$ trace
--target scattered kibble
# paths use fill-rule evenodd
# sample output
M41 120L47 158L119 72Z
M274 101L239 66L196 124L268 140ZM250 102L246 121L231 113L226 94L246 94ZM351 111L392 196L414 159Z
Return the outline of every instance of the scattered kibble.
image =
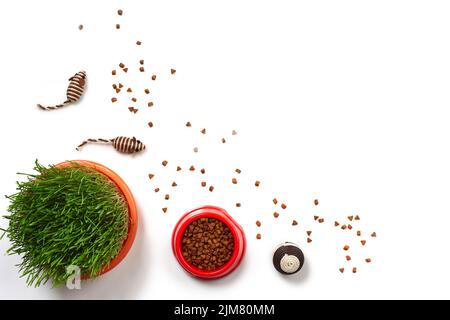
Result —
M319 224L320 223L323 223L325 221L324 218L322 218L318 219Z
M170 199L170 195L168 194L165 195L165 200L169 200Z
M241 203L236 203L236 207L241 207Z
M166 213L168 209L169 208L165 207L161 209L163 210L162 211L165 213Z
M339 222L335 221L334 226L336 227L340 225Z
M314 205L317 205L315 206L319 205L319 200L317 199L314 200Z
M341 228L342 230L346 230L347 228L347 226L346 225L342 225Z
M132 91L131 87L130 89L129 87L127 90L128 93L131 93Z
M170 70L172 75L174 75L176 72L176 70L174 69L172 69Z
M207 171L203 168L200 170L201 174L205 174L206 172Z
M123 69L125 67L124 63L120 62L122 63L119 63L119 67Z
M169 161L165 160L161 162L163 163L162 164L164 167L167 166L168 162Z
M172 187L176 187L177 185L178 184L174 181L172 184Z
M144 60L142 59L139 61L140 65L144 65Z
M145 94L149 94L150 92L150 90L148 89L146 89L144 90Z
M192 164L189 169L191 171L195 171L195 168Z
M123 88L123 84L119 83L119 88Z
M112 72L112 75L116 75L116 70L112 70L111 74Z
M352 270L353 273L357 273L357 269L355 266Z
M128 69L127 67L122 69L124 70L123 71L126 73L127 73Z
M151 173L149 174L148 175L149 179L152 179L155 175Z
M347 227L347 229L352 230L352 228L353 228L351 224L348 224Z
M314 218L313 216L314 220L316 220L317 221L319 217L320 216L314 216Z
M284 204L281 204L281 208L284 209L288 208L287 207L286 204L282 203Z
M377 237L377 236L376 232L372 232L371 235L371 237Z
M343 250L348 251L350 247L347 245L346 244L343 248Z
M239 174L242 172L238 167L236 170L235 168L235 172Z
M116 84L112 84L113 89L117 89L117 85Z
M232 130L232 135L237 135L237 131L236 130Z
M351 258L348 254L346 257L347 262L348 261L352 260L351 259Z
M193 150L196 154L199 150L198 147L194 147Z
M134 102L137 102L137 100L134 96L131 100Z
M312 241L312 239L311 238L307 238L307 243L311 243Z
M225 144L226 142L225 138L222 138L222 143Z
M143 43L141 41L137 41L136 44L137 45L139 46Z
M255 181L255 186L258 187L260 186L260 181L256 180L258 181Z
M361 236L361 231L358 230L356 234L358 235L356 236Z
M364 246L366 244L366 240L361 240L361 244Z
M154 104L153 102L148 102L148 107L152 107Z
M278 200L275 198L272 200L275 205L278 203Z
M256 236L256 239L260 240L261 239L261 235L259 232Z
M152 75L151 79L154 81L155 79L156 81L156 75Z
M144 72L145 70L145 69L142 65L139 69L140 72Z
M202 134L206 134L206 130L204 127L201 131Z
M312 232L313 231L306 231L307 235L310 236L311 236Z
M191 125L192 127L191 122L187 122L186 125L186 127L191 127Z
M260 227L261 225L261 223L258 219L256 222L257 227Z
M152 122L148 122L148 125L151 129L153 127L153 123Z
M178 165L176 171L181 171L183 169L179 166Z
M293 219L292 224L294 226L298 225L298 223L295 219L294 221Z
M133 107L130 107L128 108L130 112L135 113L137 113L139 110Z
M116 29L120 29L120 24L116 24Z
M78 27L78 28L80 31L83 30L84 27L81 23Z
M160 190L160 188L155 188L154 191L156 193L158 193Z
M279 217L279 213L278 212L274 212L273 215L276 219L277 218Z
M119 9L117 12L119 16L122 16L123 12L123 10Z
M214 188L214 186L210 186L209 189L210 192L213 192Z
M356 220L360 220L360 219L359 215L356 215L354 219Z
M119 88L117 88L115 89L116 93L120 93L121 89Z
M366 258L365 260L367 263L371 263L372 260L370 258Z
M348 220L353 221L353 216L348 216Z
M112 98L111 99L112 103L116 102L117 100L118 99L114 97Z
M207 183L203 181L202 183L201 181L201 186L204 187L206 187Z
M237 179L236 178L232 178L232 182L233 184L237 184Z
M345 268L344 270L344 268L340 268L339 271L342 273L344 273Z

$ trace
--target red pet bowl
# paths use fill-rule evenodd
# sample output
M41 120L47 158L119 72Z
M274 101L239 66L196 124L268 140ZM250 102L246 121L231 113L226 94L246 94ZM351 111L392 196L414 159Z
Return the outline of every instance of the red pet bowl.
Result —
M189 273L194 276L205 279L217 279L226 276L235 270L240 264L245 254L246 246L246 241L244 232L241 226L223 209L213 206L204 206L187 213L179 220L174 229L172 239L172 246L175 257L183 268ZM182 254L182 240L185 229L194 221L201 218L214 218L221 221L227 225L233 235L234 243L234 251L229 261L221 267L212 271L206 271L198 268L186 261Z

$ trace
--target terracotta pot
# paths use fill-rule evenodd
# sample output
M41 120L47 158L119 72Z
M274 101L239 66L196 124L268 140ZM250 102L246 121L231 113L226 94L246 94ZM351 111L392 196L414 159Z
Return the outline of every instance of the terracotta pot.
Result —
M92 168L106 176L116 185L118 189L123 195L128 205L129 222L128 229L128 234L118 255L110 261L110 263L103 268L100 273L99 276L106 273L115 267L125 258L132 246L136 235L138 224L138 217L136 204L133 196L129 188L122 178L113 171L101 164L85 160L74 160L72 161L68 161L57 164L56 167L64 167L78 165ZM83 274L82 279L86 280L90 278L89 276Z

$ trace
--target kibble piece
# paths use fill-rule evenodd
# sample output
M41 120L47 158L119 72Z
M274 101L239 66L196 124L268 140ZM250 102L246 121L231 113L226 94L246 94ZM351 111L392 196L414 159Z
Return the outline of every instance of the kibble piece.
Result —
M225 138L222 138L222 143L225 144L226 142Z
M174 181L172 184L172 187L176 187L177 185L178 184Z
M344 268L340 268L339 271L342 273L344 273L345 268L344 270Z
M148 89L146 89L144 90L145 94L149 94L150 92L150 90Z
M116 70L112 70L112 75L116 75Z
M278 200L275 198L272 200L275 205L278 203Z
M335 221L334 226L335 224L335 228L336 227L340 225L339 222Z
M232 130L232 135L236 135L237 133L237 131L236 130Z
M346 258L347 261L350 261L351 259L351 257L347 255Z
M356 220L360 220L360 219L359 215L356 215L354 219Z
M186 125L186 127L191 127L191 125L192 127L191 122L187 122Z
M320 223L323 223L324 222L324 218L322 218L318 219L319 224Z
M149 179L152 179L154 176L154 174L150 174L152 173L148 174Z
M241 207L241 203L236 203L236 207Z
M169 208L165 207L161 209L163 210L162 211L165 213L166 213L168 209Z
M202 134L206 134L206 130L204 127L201 131Z
M209 189L210 192L213 192L214 188L214 186L210 186Z
M137 100L134 96L131 100L134 102L137 102Z
M312 239L311 238L307 238L307 243L311 243L312 241Z
M169 200L170 199L170 195L168 194L165 195L165 200Z
M284 209L288 208L287 207L284 203L282 205L281 203L281 208Z
M130 112L135 113L139 112L137 111L139 110L133 107L130 107L128 108Z
M371 233L371 237L376 237L377 236L376 232L372 232L374 233Z
M140 72L144 72L145 70L145 69L142 65L139 69Z
M115 89L116 93L118 93L122 90L119 88L117 88Z
M357 232L357 236L361 236L361 231L358 230Z
M258 219L256 222L257 227L260 227L261 225L261 223Z
M83 30L84 27L81 23L78 27L78 28L80 31Z
M203 168L200 170L201 174L205 174L206 172L207 171Z
M198 147L194 147L193 150L196 154L199 150Z
M278 212L274 212L273 215L276 219L277 218L279 217L279 213Z
M353 221L353 218L355 217L351 216L346 217L349 219L347 220Z
M361 244L364 246L366 244L366 240L361 240Z
M148 125L151 129L153 127L153 123L152 122L148 122Z
M206 187L207 183L205 182L201 182L201 185L202 187Z
M123 12L123 10L119 9L117 12L119 16L122 16Z
M128 93L131 93L132 91L131 87L130 89L129 87L127 90Z
M126 74L128 70L128 68L123 68L123 70Z
M195 168L192 164L189 169L191 171L195 171Z
M350 247L347 245L346 244L343 248L343 250L348 251Z
M261 239L261 235L259 232L256 236L256 239L260 240Z
M314 218L313 216L314 220L318 220L319 216L314 216Z
M155 188L154 191L156 193L160 191L160 188Z
M347 228L347 226L346 225L342 225L341 228L342 230L346 230Z
M148 102L148 107L152 107L154 104L153 102Z
M117 85L116 84L112 84L112 86L114 90L117 89Z
M183 169L179 166L178 165L176 171L181 171Z
M122 63L119 63L119 67L123 69L125 67L124 63L120 62Z
M255 181L255 186L258 187L260 186L260 181L256 180L258 181Z
M116 102L117 100L118 99L114 97L112 98L111 99L112 103Z
M319 203L318 199L315 199L314 201L314 205L316 205L316 207Z
M353 273L357 273L357 269L355 266L352 270Z
M292 224L294 226L298 225L298 223L295 219L294 221L293 219Z
M136 43L137 46L138 44L138 46L142 44L142 42L138 40Z
M123 88L123 84L119 83L119 88Z
M168 162L169 161L165 160L163 162L162 160L162 165L165 166L167 166Z
M239 174L242 172L238 167L236 170L235 168L235 172Z
M370 258L366 258L365 260L368 264L369 263L372 261Z
M172 69L170 70L172 75L176 73L176 70L174 69Z
M152 75L151 79L154 81L155 79L156 81L156 75Z
M236 178L232 178L232 182L233 184L237 184L237 179Z
M310 236L311 236L312 232L313 231L306 231L307 235Z
M352 230L353 226L352 228L352 225L348 224L347 227L349 230Z
M116 29L120 29L120 24L116 24Z

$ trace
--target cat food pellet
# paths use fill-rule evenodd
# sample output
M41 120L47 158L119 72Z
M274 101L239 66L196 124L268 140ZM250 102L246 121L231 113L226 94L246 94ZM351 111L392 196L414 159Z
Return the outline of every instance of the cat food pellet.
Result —
M348 216L348 220L353 221L353 216Z
M177 185L178 184L174 181L172 184L172 187L176 187Z
M316 207L319 203L318 199L315 199L314 201L314 205L316 205Z
M274 212L273 215L276 219L277 218L279 217L279 213L278 212Z
M239 174L241 173L241 170L237 168L236 170L235 168L235 172Z
M172 75L176 73L176 70L174 69L172 69L170 70Z
M131 100L134 102L137 102L137 100L134 96Z
M357 236L361 236L361 231L358 230L357 232Z
M255 186L258 187L260 186L260 181L255 181Z
M226 142L225 138L222 138L222 143L225 144Z
M154 174L150 174L152 173L148 174L149 179L152 179L154 176Z
M191 127L191 125L192 127L191 122L187 122L186 125L186 127Z
M345 268L344 270L344 268L340 268L339 271L342 273L344 273Z
M194 147L193 151L196 153L199 151L198 147Z
M346 258L347 261L350 261L351 259L351 257L347 255Z
M259 232L256 236L256 239L260 240L261 239L261 235Z
M213 186L210 186L209 189L210 192L213 192L214 188Z
M140 60L139 61L140 65L144 65L144 60L142 59Z
M334 226L336 227L340 225L339 222L335 221Z
M357 273L357 269L355 266L352 270L353 273Z
M117 85L116 84L112 84L113 89L117 89Z
M178 165L176 171L181 171L183 169L179 166Z
M150 92L150 90L148 89L146 89L144 90L145 94L149 94Z
M155 79L156 81L156 75L152 75L151 79L154 81Z
M232 131L232 135L236 135L237 133L237 131L233 130Z
M272 200L275 205L278 203L278 200L275 198Z
M371 261L371 260L372 259L368 258L364 260L368 263L372 262Z
M138 44L138 46L142 44L142 42L141 41L137 41L136 44L137 46Z
M352 225L348 224L347 227L349 230L352 230L353 226L352 228Z
M307 235L310 236L311 236L312 232L313 231L306 231Z
M169 200L170 199L170 195L168 194L165 195L165 200Z
M318 219L319 224L320 223L323 223L324 222L324 218L322 218Z
M356 215L354 219L356 220L360 220L360 219L359 215Z
M139 68L140 72L144 72L145 70L143 66L142 66Z
M117 101L117 98L113 97L112 99L111 97L111 100L113 103Z
M123 68L123 70L126 74L128 70L128 68Z
M307 238L307 243L311 243L312 241L312 239L311 238Z
M152 122L148 122L148 125L151 129L153 127L153 123Z
M371 237L376 237L377 236L376 232L373 232L371 235Z
M201 174L205 174L206 172L207 171L203 168L200 170Z
M206 134L206 129L205 128L201 130L202 135L203 134Z
M120 29L120 24L116 24L116 29Z
M257 227L260 227L261 225L261 223L258 219L256 222Z
M341 228L342 230L346 230L347 228L347 226L346 225L342 225Z
M82 24L81 23L78 27L79 30L83 30L83 28L84 28Z
M281 203L281 208L284 209L288 208L287 207L284 203L282 205Z
M366 240L361 240L361 244L364 246L366 244Z
M233 184L237 184L237 179L236 178L232 178L232 182Z
M191 171L195 171L195 167L193 166L194 165L190 166L189 170Z
M298 225L298 223L295 219L294 221L293 219L292 224L294 226Z
M201 185L202 187L206 187L207 183L205 182L201 182Z
M153 102L148 102L148 107L152 107L154 104Z
M116 75L116 70L112 70L112 75Z
M131 93L132 91L131 87L130 89L129 87L127 90L128 93Z
M119 9L117 12L119 16L122 16L123 12L123 10Z
M154 191L156 193L160 191L160 188L155 188Z
M123 69L125 66L123 63L119 63L119 67Z
M165 166L169 163L167 162L169 161L165 160L163 162L162 160L162 165Z
M348 251L350 247L347 245L346 244L343 248L343 250Z
M119 88L123 88L123 84L119 83Z
M139 110L133 107L130 107L128 108L130 112L135 113L139 112L137 111Z
M117 88L115 89L116 93L120 93L121 89L119 88Z
M241 207L241 203L236 203L236 207Z
M162 211L165 213L166 213L168 209L169 208L165 207L161 209L163 210Z
M314 220L316 220L317 221L319 217L318 216L314 216Z

